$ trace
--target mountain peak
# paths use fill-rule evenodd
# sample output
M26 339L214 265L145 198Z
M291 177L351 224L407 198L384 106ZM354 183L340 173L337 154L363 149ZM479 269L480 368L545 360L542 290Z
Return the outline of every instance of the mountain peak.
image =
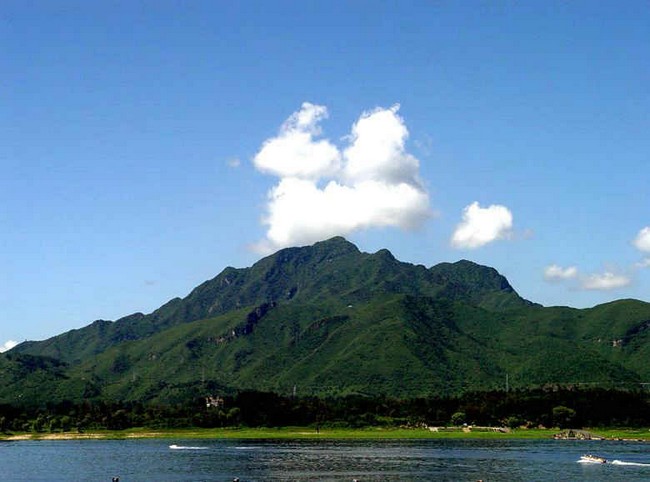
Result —
M325 250L326 251L332 252L332 254L341 254L360 253L358 247L341 236L336 236L326 240L320 241L311 246L310 248L319 251Z
M510 292L514 291L507 279L494 268L478 264L469 260L463 259L453 263L441 263L429 269L441 282L454 282L461 281L485 289L492 289Z
M532 305L530 301L525 300L518 295L505 277L492 267L484 266L468 260L463 259L453 263L441 263L432 267L429 271L433 275L435 282L445 286L441 295L453 299L465 299L485 308L492 309L504 309Z
M388 294L422 296L456 301L495 311L525 306L531 304L518 296L506 279L494 269L465 260L454 263L443 263L428 269L399 261L385 248L373 254L362 253L356 246L339 235L309 246L285 248L260 260L247 269L225 268L220 274L196 287L184 298L175 298L148 315L138 313L121 318L117 323L99 323L55 339L55 343L45 342L40 347L51 346L47 351L29 347L30 352L59 357L67 361L99 353L116 343L146 338L173 326L215 317L231 311L254 308L266 303L319 304L345 306L383 297ZM65 336L74 336L77 353L66 354L66 348L72 346Z

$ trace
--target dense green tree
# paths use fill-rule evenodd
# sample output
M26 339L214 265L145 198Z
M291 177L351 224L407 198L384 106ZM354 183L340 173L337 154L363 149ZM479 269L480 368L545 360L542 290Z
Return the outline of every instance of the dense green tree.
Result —
M552 418L554 425L560 428L567 428L571 427L576 417L576 411L568 407L559 405L553 408L552 411Z
M466 413L462 411L458 411L458 412L453 413L450 420L451 424L457 426L463 425L467 421L467 417Z

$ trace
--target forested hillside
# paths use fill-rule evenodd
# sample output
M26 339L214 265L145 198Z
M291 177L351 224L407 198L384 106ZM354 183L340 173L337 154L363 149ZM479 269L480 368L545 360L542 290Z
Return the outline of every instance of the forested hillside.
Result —
M428 267L400 262L387 250L364 254L343 238L335 238L310 246L282 250L245 269L226 268L214 278L196 287L187 297L173 299L150 314L135 313L113 322L101 320L44 341L23 343L0 357L0 403L35 403L90 400L180 402L209 394L231 395L246 389L304 396L372 395L404 398L457 395L471 391L504 389L507 377L510 388L530 388L548 386L614 388L636 387L650 380L650 329L650 304L628 299L581 310L562 307L543 307L521 298L498 271L465 260Z

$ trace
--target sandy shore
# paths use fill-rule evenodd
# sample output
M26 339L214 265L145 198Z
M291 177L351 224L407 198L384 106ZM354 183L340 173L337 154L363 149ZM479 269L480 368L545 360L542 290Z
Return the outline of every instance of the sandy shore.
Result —
M0 438L0 440L10 441L31 440L95 440L106 439L125 438L129 439L136 438L164 438L165 434L161 432L149 432L127 433L116 436L115 432L106 432L108 433L95 432L83 433L69 432L63 433L36 433L12 435L8 435Z
M489 439L501 440L508 439L550 439L557 438L557 429L525 429L509 431L492 429L481 431L465 431L460 428L418 429L401 428L335 429L322 428L318 431L307 427L285 427L281 428L232 428L210 429L129 429L122 431L91 431L80 433L76 432L0 434L0 441L59 440L113 440L136 439L323 439L331 438L338 439L392 439L453 438ZM598 435L594 438L605 440L617 440L650 441L650 432L647 427L638 429L595 429Z

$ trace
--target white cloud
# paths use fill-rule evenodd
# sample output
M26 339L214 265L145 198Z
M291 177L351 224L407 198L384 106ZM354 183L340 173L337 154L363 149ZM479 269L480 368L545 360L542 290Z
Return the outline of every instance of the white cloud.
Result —
M475 249L497 240L506 239L511 236L512 232L513 217L511 211L506 207L502 205L491 205L486 208L481 208L478 202L474 202L464 208L462 221L458 225L451 239L451 245L456 248Z
M269 252L282 247L300 244L307 244L336 235L345 235L357 230L378 227L396 227L406 229L417 227L430 216L429 197L418 178L419 161L404 150L408 132L402 118L397 115L398 106L363 113L353 126L351 135L347 137L348 147L342 151L326 140L314 140L321 131L317 123L327 115L326 107L304 103L300 111L292 115L282 127L279 136L265 141L254 160L257 169L280 177L277 185L269 191L267 212L262 222L268 226L266 239L256 246L259 251Z
M577 267L573 266L568 267L564 268L555 264L547 266L544 270L544 278L548 281L556 281L572 279L577 277L578 273Z
M603 291L612 290L625 287L631 284L633 280L634 270L650 268L650 257L646 257L630 266L626 273L617 272L617 269L609 269L603 272L579 277L577 288L585 290L598 290ZM573 266L566 268L553 264L544 269L544 278L548 281L570 280L568 279L578 278L578 269ZM639 231L636 237L632 241L633 245L641 251L650 253L650 226L646 226Z
M254 159L254 164L260 171L282 177L295 177L303 179L317 179L323 176L333 175L339 169L341 156L339 150L327 140L315 140L314 137L320 135L321 131L318 125L319 121L327 117L327 109L323 106L319 106L304 102L301 110L293 114L283 125L278 136L267 140L256 155Z
M635 264L635 267L641 269L650 267L650 258L646 258L641 261Z
M627 286L631 283L631 279L627 276L613 273L613 272L608 271L601 274L595 274L585 277L582 281L581 287L586 290L611 290Z
M2 353L11 349L17 345L18 345L18 342L13 340L9 340L4 343L4 344L0 346L0 353Z
M650 225L641 229L637 235L633 242L637 249L644 252L650 252Z
M344 152L346 163L344 174L347 179L352 182L361 182L371 180L377 180L390 183L413 182L417 177L419 162L415 157L405 151L404 146L408 133L403 121L397 114L400 105L396 105L388 109L377 109L373 111L364 113L353 126L350 138L351 144Z

